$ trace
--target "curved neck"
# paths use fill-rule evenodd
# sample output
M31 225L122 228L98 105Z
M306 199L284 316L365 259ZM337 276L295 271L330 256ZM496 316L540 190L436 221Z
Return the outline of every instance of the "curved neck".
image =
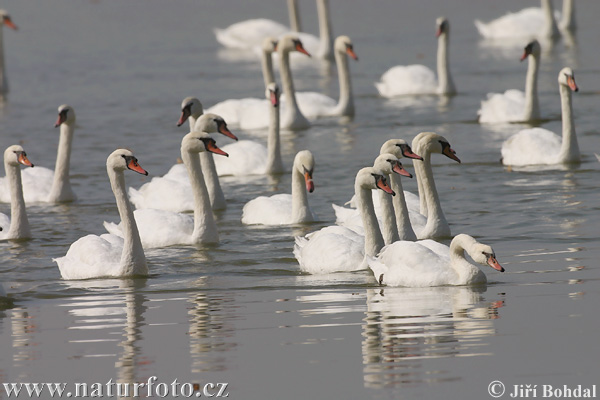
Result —
M555 39L559 37L560 35L554 16L553 8L551 0L541 0L541 7L544 13L545 19L545 23L543 33L543 37Z
M574 1L572 0L563 0L562 16L561 25L562 28L573 32L576 28Z
M400 176L393 174L390 176L391 188L397 194L391 198L392 200L395 212L395 217L399 240L408 240L413 241L418 240L410 222L408 207L407 207L403 189Z
M10 239L18 239L31 237L30 230L22 188L21 171L19 166L9 165L5 163L6 176L9 182L11 197L11 222L8 231L4 236Z
M372 257L376 256L381 250L385 244L381 231L380 231L376 215L374 209L371 190L355 186L355 194L358 201L358 208L360 211L364 229L365 237L365 254Z
M528 67L526 79L525 96L525 108L524 121L538 120L540 118L538 94L538 83L539 59L539 55L532 55L528 57Z
M292 200L292 223L304 222L310 220L312 217L308 205L308 199L304 177L302 173L294 166L292 174L292 186L291 190Z
M73 199L73 195L69 178L70 164L70 160L74 127L70 124L64 123L60 125L60 136L54 174L54 178L51 190L49 196L49 201L64 201Z
M280 115L279 106L270 105L270 120L267 145L268 156L267 161L266 173L273 174L282 173L284 170L281 157L280 140Z
M271 83L275 81L273 69L272 56L272 51L263 50L262 52L261 61L262 71L265 88Z
M437 63L438 85L438 93L450 95L457 93L451 75L449 67L449 33L442 33L438 38Z
M345 53L337 51L335 53L335 58L337 65L339 84L339 90L340 90L338 103L336 107L335 115L349 116L353 116L355 112L352 91L351 80L349 68L349 60Z
M133 210L127 196L123 171L117 171L107 166L107 171L113 192L115 197L118 210L122 223L121 229L123 234L124 242L120 265L122 270L119 276L147 275L148 269L139 233L134 217Z
M385 246L396 241L399 240L398 229L397 230L396 220L392 198L390 195L382 191L378 191L378 195L380 196L381 216L382 222L381 229L384 240Z
M560 162L576 162L580 160L580 153L575 130L575 127L572 110L572 94L570 89L564 85L559 85L560 96L561 100L562 122L562 142L560 152Z
M288 11L291 31L296 32L301 32L301 21L300 16L298 10L298 5L296 0L288 0Z
M8 86L6 77L4 57L3 38L3 28L4 27L0 26L0 100L8 91Z
M319 53L318 56L324 59L333 59L332 42L332 32L329 11L329 7L328 0L317 0L317 8L319 21L320 43Z
M187 169L191 185L194 201L194 227L192 235L193 240L203 242L213 241L218 242L218 236L216 224L212 210L208 190L203 175L199 153L186 151L182 148L181 153L182 159Z
M472 237L463 234L457 236L451 241L450 248L450 264L458 276L458 283L465 283L474 281L474 277L480 274L483 275L483 279L485 280L485 276L479 268L465 259L465 250L468 253L471 246L477 243Z
M213 209L220 209L225 208L226 204L224 195L221 187L213 157L213 154L208 152L201 152L199 156L201 164L201 168L206 178L205 180L205 184L209 194L211 204Z

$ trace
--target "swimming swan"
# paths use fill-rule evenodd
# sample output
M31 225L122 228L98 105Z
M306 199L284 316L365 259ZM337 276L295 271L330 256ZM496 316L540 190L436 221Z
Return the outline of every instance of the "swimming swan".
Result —
M4 153L4 165L11 201L11 217L9 218L4 214L0 213L0 225L4 228L0 233L0 240L13 239L26 239L31 238L31 234L23 195L20 165L32 167L34 166L28 159L23 147L19 145L12 145L7 148Z

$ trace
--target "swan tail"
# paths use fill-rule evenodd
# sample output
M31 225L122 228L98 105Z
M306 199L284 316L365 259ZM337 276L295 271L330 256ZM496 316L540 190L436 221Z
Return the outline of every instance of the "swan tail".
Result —
M111 234L118 235L116 236L122 237L122 233L120 227L116 224L112 222L110 222L104 221L103 224L104 228Z
M300 236L296 236L295 238L295 242L293 250L293 253L295 257L298 261L301 266L302 264L302 250L307 243L308 243L308 239L305 237Z

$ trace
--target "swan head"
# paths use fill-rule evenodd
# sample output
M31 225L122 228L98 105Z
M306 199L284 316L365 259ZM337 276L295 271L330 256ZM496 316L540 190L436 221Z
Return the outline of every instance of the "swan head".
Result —
M0 25L6 26L14 30L18 30L18 28L13 22L10 16L6 10L2 9L0 9Z
M139 164L137 159L130 150L126 149L117 149L108 156L106 166L107 164L107 169L111 169L118 172L122 172L128 169L146 176L148 175L148 172L142 168Z
M424 152L442 154L451 159L461 164L461 160L456 156L456 152L451 147L447 139L437 133L431 132L422 132L413 139L413 145L420 153Z
M499 263L496 258L495 253L491 246L476 242L469 248L468 252L472 259L478 263L483 265L487 265L496 270L500 272L504 272L505 270Z
M536 40L531 41L533 42L528 43L526 47L524 49L523 55L521 56L520 61L524 60L530 55L538 59L541 53L541 47L538 41Z
M353 49L353 45L351 39L347 36L343 35L338 37L337 37L334 43L334 50L342 54L346 54L358 62L358 58Z
M389 194L393 195L394 197L395 193L390 187L388 183L384 173L380 170L376 168L372 167L363 168L357 173L355 181L355 188L357 188L369 190L380 189Z
M216 154L222 155L228 157L228 154L219 148L217 146L215 141L208 133L202 132L191 132L184 136L181 143L181 147L182 151L186 151L190 153L210 152Z
M4 153L4 161L6 165L14 166L18 166L20 164L30 167L35 167L29 160L22 146L18 145L12 145L7 148Z
M304 150L298 152L295 157L294 162L294 169L303 175L305 181L306 189L309 193L313 192L315 187L313 180L313 175L315 163L313 154L308 150Z
M384 174L389 175L393 173L411 178L413 177L409 172L405 170L402 164L399 160L394 154L388 153L383 153L376 158L374 162L373 167L383 172Z
M568 67L564 67L559 73L558 77L558 81L559 85L562 85L568 87L573 91L576 92L578 91L578 87L575 81L574 73L572 69Z
M294 35L285 35L281 37L277 45L277 51L280 53L288 53L292 51L297 51L311 57L310 53L305 49L302 43L298 37Z
M280 93L280 89L278 85L274 82L270 82L267 86L265 93L266 98L268 99L273 107L278 107L279 105Z
M447 35L449 32L450 27L448 19L445 17L440 17L436 19L436 26L437 28L436 33L436 37L439 37L438 38L443 35Z
M407 158L417 159L422 161L423 159L422 157L414 153L411 148L405 140L401 139L390 139L383 144L380 150L380 154L386 153L390 153L394 155L398 158L406 157Z
M58 117L54 127L59 127L60 125L65 124L71 125L75 122L76 118L75 113L72 107L68 105L64 104L58 107Z
M181 126L184 122L188 120L189 117L197 118L203 114L203 107L201 103L197 98L193 97L186 97L181 104L181 115L177 123L177 126Z
M278 46L278 42L277 38L270 36L266 36L263 40L261 48L264 53L269 54L270 54L277 51Z
M221 117L215 114L211 113L207 113L199 117L194 127L194 131L209 133L215 133L217 132L237 141L238 139L227 127L225 120Z

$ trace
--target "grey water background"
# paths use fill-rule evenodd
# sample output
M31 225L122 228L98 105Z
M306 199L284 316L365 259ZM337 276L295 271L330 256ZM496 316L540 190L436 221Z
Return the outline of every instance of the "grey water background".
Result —
M14 304L0 305L0 382L144 382L153 375L161 382L228 382L229 399L432 399L443 398L486 399L489 382L501 379L509 389L516 384L598 385L598 305L600 301L599 164L593 153L600 152L600 53L598 48L600 1L578 0L576 45L545 47L540 74L540 99L545 128L560 132L560 107L556 77L562 66L573 66L580 91L573 96L577 135L584 159L580 165L512 171L499 164L501 142L524 126L479 126L475 117L485 93L524 87L526 64L517 62L526 43L506 46L480 41L472 20L489 20L538 1L330 0L334 33L350 35L360 60L351 64L357 114L353 122L320 119L309 130L283 135L283 159L290 166L297 150L310 149L316 155L315 191L308 199L320 222L296 227L246 227L240 223L242 205L258 195L290 191L290 176L221 179L229 207L217 215L221 244L202 248L184 246L146 251L151 271L150 278L64 282L52 258L64 255L72 242L88 233L103 234L102 221L119 218L104 167L107 155L121 145L133 150L150 177L126 174L127 184L135 187L166 172L179 156L180 139L188 130L175 127L183 97L198 96L206 107L224 99L264 96L258 59L219 47L211 29L253 17L266 17L288 23L284 0L131 1L126 2L57 0L35 2L7 0L2 3L21 30L4 30L6 65L11 92L0 110L0 149L21 142L33 163L53 168L59 131L53 128L57 106L66 102L76 109L77 121L71 165L72 183L80 200L68 205L32 205L27 208L34 239L0 243L0 279ZM334 223L332 203L342 204L352 196L355 171L371 163L385 139L400 137L410 141L417 133L432 130L448 138L463 164L434 156L434 172L443 207L454 234L465 232L494 247L505 274L486 269L487 287L379 288L368 271L320 276L301 275L292 252L294 237ZM380 99L373 84L391 65L419 63L435 67L435 17L446 15L451 23L451 67L459 94L447 100L434 97ZM323 91L337 98L337 74L315 60L314 65L293 70L297 89ZM317 33L316 7L312 0L299 1L304 30ZM241 138L265 139L264 132L233 131ZM416 181L404 180L405 189L416 191ZM0 212L9 213L9 205L0 203Z

